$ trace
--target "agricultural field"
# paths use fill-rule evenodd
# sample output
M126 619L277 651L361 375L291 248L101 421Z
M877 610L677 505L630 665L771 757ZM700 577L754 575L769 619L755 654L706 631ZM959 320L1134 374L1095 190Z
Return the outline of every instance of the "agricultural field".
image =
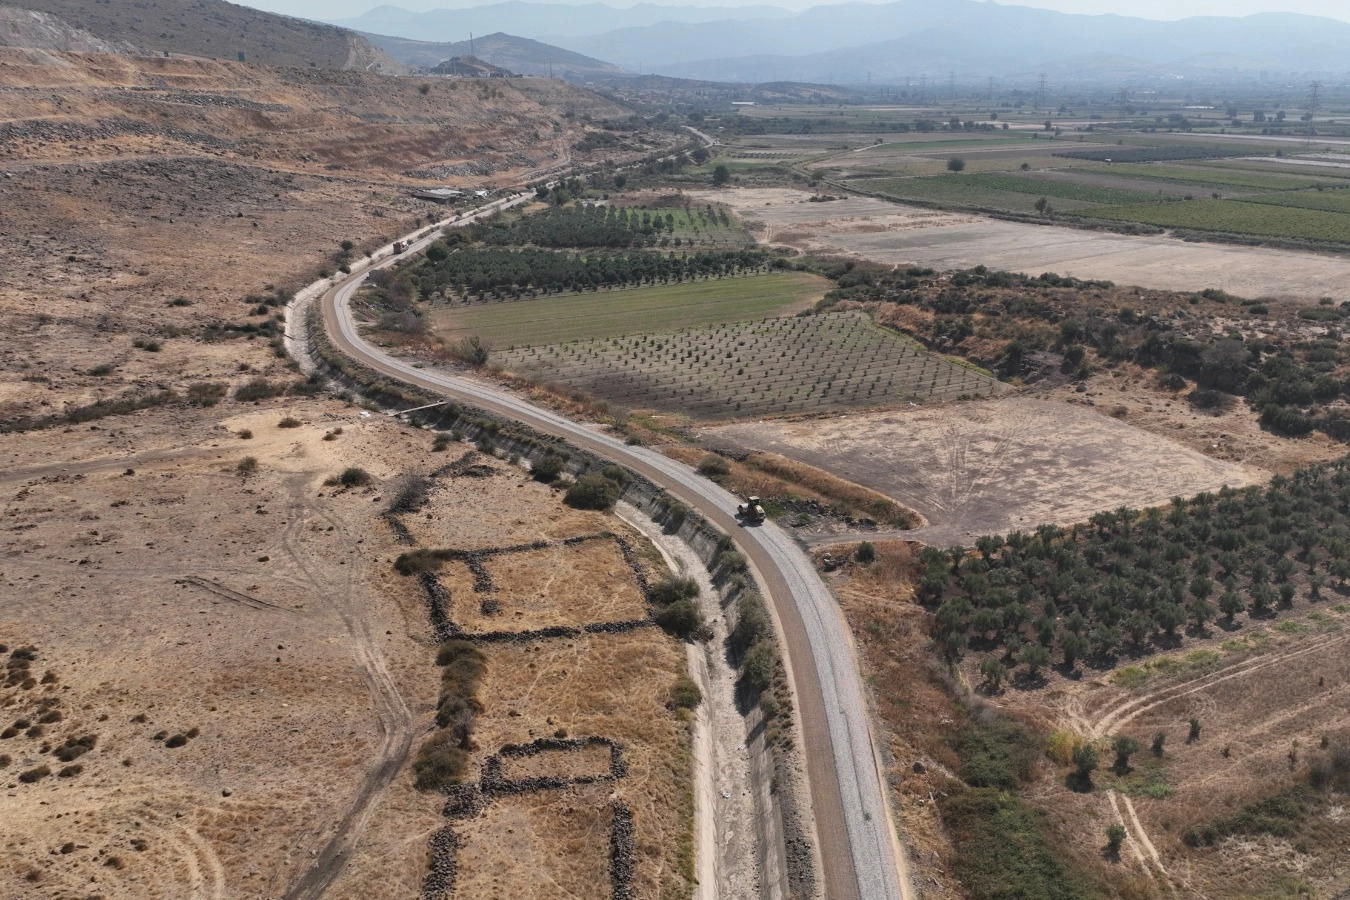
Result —
M990 396L1006 388L987 374L933 355L894 332L877 326L861 313L831 313L679 331L524 348L493 354L493 362L505 370L541 382L576 389L625 407L669 411L697 420L713 420Z
M1243 235L1318 249L1325 245L1350 243L1342 223L1318 213L1340 213L1341 202L1320 197L1326 190L1344 187L1349 172L1333 168L1291 167L1300 157L1252 157L1253 143L1217 137L1120 133L1093 143L1060 139L1035 140L1031 134L1015 131L1010 135L991 133L933 134L931 138L855 144L799 162L792 173L798 179L821 172L827 183L875 195L947 209L997 212L1049 222L1062 221L1083 225L1130 223L1143 230L1183 228L1192 234ZM1162 209L1164 202L1254 199L1298 212L1241 214L1242 208ZM1098 136L1084 133L1079 138L1099 140ZM960 172L947 170L957 159Z
M1081 406L1024 397L1008 397L922 409L906 409L818 421L741 423L708 429L704 435L720 443L783 455L829 471L878 492L922 514L928 523L911 533L914 539L938 546L964 543L980 533L1003 532L1044 523L1073 524L1099 511L1128 503L1164 502L1171 496L1253 483L1265 473L1240 465L1210 459L1198 452Z
M1205 200L1143 204L1115 207L1098 207L1086 212L1089 217L1139 223L1170 228L1180 228L1259 236L1266 236L1343 244L1350 244L1350 215L1322 210L1229 200Z
M1336 185L1335 181L1320 177L1317 173L1281 174L1241 169L1231 165L1222 167L1216 165L1152 163L1086 167L1083 171L1119 178L1141 178L1150 180L1174 182L1204 188L1214 187L1255 191L1289 191L1313 189L1320 185Z
M724 209L708 204L695 208L675 195L655 207L583 202L551 207L531 214L505 214L457 231L488 246L595 247L617 248L636 247L687 247L742 246L753 242L745 228Z
M614 337L649 331L666 332L724 323L750 321L776 315L790 315L810 307L833 285L825 279L804 272L776 272L765 274L620 289L589 293L557 295L538 299L496 303L477 303L434 308L428 315L434 332L451 341L476 335L491 348L508 349Z
M1292 894L1339 896L1350 884L1341 861L1350 831L1336 812L1350 786L1346 754L1350 722L1344 645L1349 636L1350 525L1342 498L1350 478L1343 460L1273 479L1268 486L1201 494L1156 508L1099 513L1073 529L1051 529L974 540L975 550L958 555L927 549L917 558L916 598L935 607L935 635L979 690L1010 711L1055 729L1026 743L1049 755L1052 767L1027 779L1030 796L1065 826L1066 855L1088 870L1112 820L1126 829L1118 870L1213 897ZM963 592L976 584L975 603Z
M1264 247L1179 241L1164 235L1130 235L992 219L978 215L919 208L857 195L828 203L810 202L811 192L787 187L738 187L726 190L698 192L735 206L747 219L754 218L766 227L756 230L757 237L812 253L848 255L888 265L932 267L941 270L983 266L1035 275L1046 272L1163 290L1186 291L1214 287L1242 297L1286 297L1314 303L1324 295L1339 301L1350 299L1350 261L1335 256Z

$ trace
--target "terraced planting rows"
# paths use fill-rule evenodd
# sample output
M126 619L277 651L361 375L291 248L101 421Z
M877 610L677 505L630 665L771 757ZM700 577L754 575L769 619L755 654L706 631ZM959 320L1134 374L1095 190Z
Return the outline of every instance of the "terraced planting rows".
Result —
M678 412L700 421L874 406L904 402L922 402L991 396L1005 387L989 376L932 355L902 336L879 327L862 313L846 312L684 330L669 334L648 334L517 349L494 354L493 360L505 369L531 379L579 390L624 406Z
M1092 209L1088 216L1143 223L1165 227L1191 228L1213 231L1342 243L1350 243L1350 215L1322 210L1227 200L1205 200L1184 202L1167 202Z

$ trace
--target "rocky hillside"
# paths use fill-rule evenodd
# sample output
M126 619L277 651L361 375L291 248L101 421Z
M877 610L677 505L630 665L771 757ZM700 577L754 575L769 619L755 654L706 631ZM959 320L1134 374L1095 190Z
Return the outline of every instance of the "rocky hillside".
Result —
M0 317L12 327L12 341L0 340L0 421L163 386L180 391L200 371L219 378L262 323L248 314L267 284L293 288L336 266L343 240L365 249L446 211L410 196L409 188L439 185L502 189L530 182L556 167L597 162L575 151L594 121L630 115L627 110L576 86L550 79L497 79L469 82L311 69L282 69L177 57L136 57L0 48L0 257L14 262L0 271ZM148 354L132 344L162 347Z
M345 29L282 16L216 0L13 0L14 7L43 13L58 20L54 31L84 32L107 44L112 52L128 52L127 47L152 55L185 55L225 60L241 60L265 65L389 72L401 72L401 67L359 35ZM41 42L44 36L31 27L24 30L34 43L18 43L0 38L1 43L45 49L111 52L94 46ZM11 33L1 19L0 34Z
M123 42L109 42L47 13L34 10L0 5L0 46L76 52L125 54L141 52L134 45Z
M405 38L363 33L365 37L399 63L422 68L432 68L449 58L472 54L484 61L523 75L551 75L576 81L583 81L600 76L623 75L623 70L612 64L544 43L499 32L468 41L442 43L413 40Z

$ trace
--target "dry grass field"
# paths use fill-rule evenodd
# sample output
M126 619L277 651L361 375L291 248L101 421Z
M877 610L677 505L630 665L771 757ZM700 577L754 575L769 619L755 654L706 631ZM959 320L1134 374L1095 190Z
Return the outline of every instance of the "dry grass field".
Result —
M278 895L305 869L410 720L403 696L416 697L427 651L384 587L390 538L377 516L381 487L426 454L429 439L383 419L361 420L357 409L334 402L277 403L150 422L146 416L63 436L35 466L32 436L3 436L6 533L0 570L7 597L0 623L0 644L38 649L31 669L56 681L0 691L4 717L39 721L40 702L55 697L61 721L1 741L7 790L0 799L2 896L190 897ZM359 491L331 491L321 484L348 465L366 465L375 481ZM72 775L50 752L87 735L96 739ZM46 765L52 774L26 785L18 776ZM297 429L276 427L287 413L307 420ZM250 474L238 471L246 456L258 461ZM322 435L341 427L337 441Z
M1042 523L1069 524L1087 519L1093 512L1126 504L1139 506L1163 503L1173 496L1255 483L1266 475L1257 469L1215 459L1086 407L1019 396L934 407L806 420L734 424L703 430L704 435L717 441L781 454L813 465L877 491L922 514L929 524L911 533L915 539L937 546L968 544L979 534L1031 529Z
M617 743L626 770L619 779L521 793L487 794L481 813L455 821L438 816L446 797L437 793L418 793L406 775L393 783L387 806L376 813L369 836L331 895L361 898L389 883L391 869L406 893L415 893L430 864L428 843L433 833L450 826L459 838L455 897L611 897L610 839L616 803L631 808L634 826L633 897L668 897L688 894L692 872L692 792L688 718L672 708L671 690L685 670L684 646L650 625L618 633L511 636L554 626L580 626L645 619L647 612L633 564L652 580L661 577L659 553L612 515L571 510L560 503L560 493L531 480L515 467L481 456L471 475L439 477L422 511L402 517L417 546L482 552L491 590L475 590L475 577L462 562L445 562L437 576L450 595L449 618L470 637L491 632L496 639L478 645L487 659L466 782L485 782L487 760L506 746L544 739L603 739ZM592 747L503 759L504 778L607 776L612 769L609 747ZM430 632L426 597L416 578L404 577L389 586L409 621ZM434 696L438 676L428 649L421 668L425 696ZM418 744L435 728L429 704L417 710ZM592 537L612 533L634 547L638 560L625 559L616 537ZM486 515L465 515L463 511L481 506ZM542 540L547 547L516 550Z

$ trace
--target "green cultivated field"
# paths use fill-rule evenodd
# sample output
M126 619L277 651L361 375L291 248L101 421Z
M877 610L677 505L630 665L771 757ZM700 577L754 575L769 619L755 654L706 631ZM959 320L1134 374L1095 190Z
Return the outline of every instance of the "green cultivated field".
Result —
M877 327L865 314L850 312L781 318L679 331L554 344L493 353L493 362L526 378L579 390L627 407L681 413L699 421L986 396L1006 389L993 378L931 354L894 331ZM644 321L639 317L628 317L625 322Z
M1175 228L1189 228L1232 233L1346 243L1350 243L1350 215L1319 210L1228 200L1201 200L1097 208L1086 213L1093 217Z
M828 280L808 273L788 272L546 297L539 299L466 305L432 312L435 332L453 341L474 334L494 348L522 347L655 331L671 331L690 327L751 320L798 311L808 307L832 286Z
M913 199L983 208L1002 209L1018 212L1032 212L1038 198L1045 197L1059 210L1084 208L1089 205L1139 203L1155 200L1155 195L1138 191L1079 183L1056 181L1025 175L993 173L977 173L916 178L865 180L858 182L864 188L901 199Z
M1213 186L1259 190L1291 191L1312 188L1327 181L1319 177L1296 174L1287 175L1207 165L1168 165L1155 164L1127 164L1084 167L1082 171L1117 177L1139 178L1185 184L1195 184L1197 188Z
M1350 214L1350 190L1337 190L1288 193L1278 193L1265 195L1246 197L1244 201L1346 214Z

